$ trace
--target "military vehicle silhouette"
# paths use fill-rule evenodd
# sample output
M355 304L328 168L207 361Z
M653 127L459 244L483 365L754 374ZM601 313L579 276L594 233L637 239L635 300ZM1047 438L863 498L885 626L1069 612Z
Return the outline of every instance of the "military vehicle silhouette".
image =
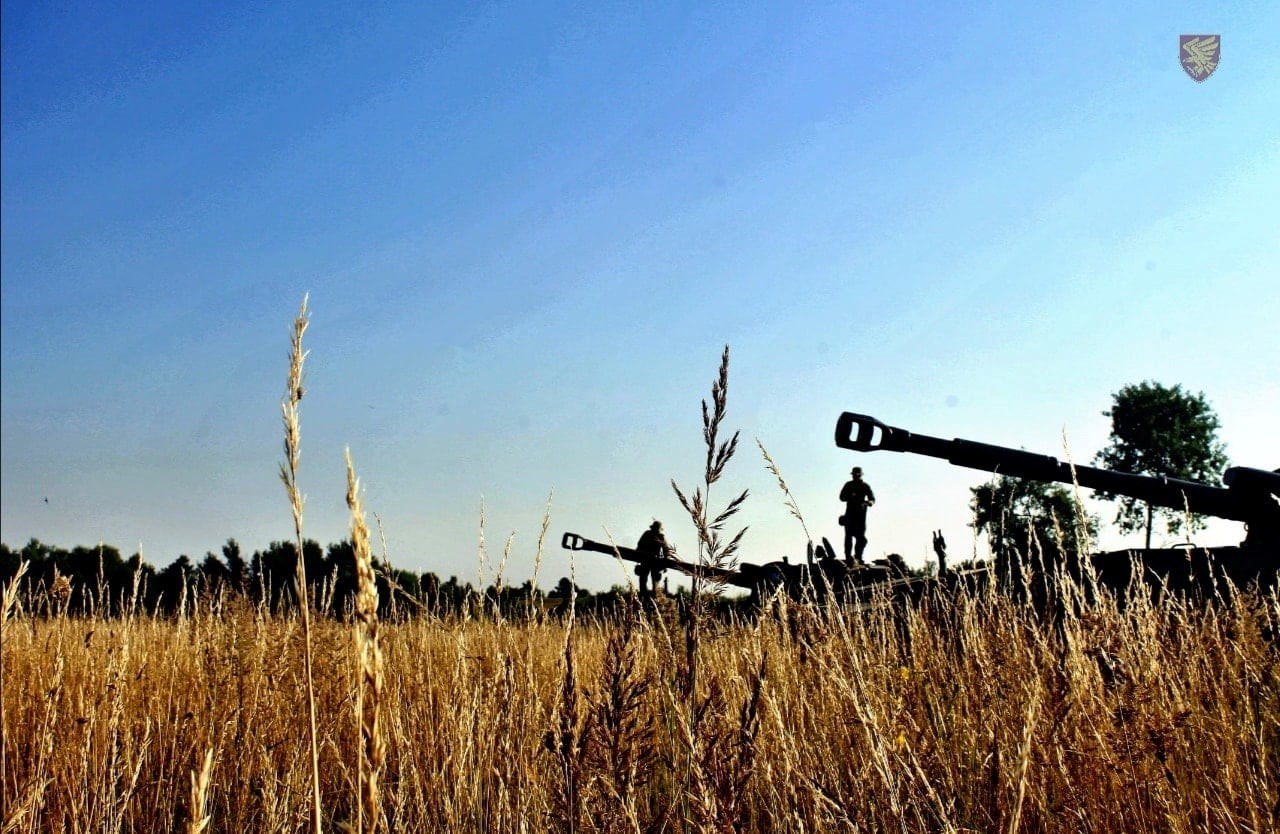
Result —
M1161 476L1147 476L1073 464L1054 457L970 440L938 438L893 427L862 413L843 412L836 422L835 443L840 448L861 453L891 451L941 458L955 465L1021 478L1068 484L1137 498L1156 505L1245 523L1247 534L1239 545L1126 550L1096 553L1082 561L1056 566L1078 581L1121 594L1143 587L1156 597L1173 593L1204 599L1231 594L1240 589L1275 590L1280 579L1280 472L1239 466L1226 469L1221 486ZM884 592L916 598L931 589L981 588L993 578L1005 584L1026 576L1024 565L981 565L961 571L943 569L938 577L911 576L900 559L884 559L864 564L837 559L829 540L808 544L805 561L740 562L728 569L675 559L644 560L633 548L608 545L566 531L561 542L566 550L599 552L634 562L650 561L657 567L749 590L758 602L781 589L794 598L867 602ZM945 545L939 530L933 536L940 564L945 564ZM1037 565L1041 583L1055 565Z

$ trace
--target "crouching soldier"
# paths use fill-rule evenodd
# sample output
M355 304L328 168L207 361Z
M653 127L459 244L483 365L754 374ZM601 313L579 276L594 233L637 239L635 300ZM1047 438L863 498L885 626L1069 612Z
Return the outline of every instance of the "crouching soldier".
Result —
M666 540L661 522L655 520L639 539L635 549L639 560L635 572L639 580L640 592L642 596L650 596L656 591L665 569L655 561L673 558L675 550ZM652 589L648 586L652 579Z

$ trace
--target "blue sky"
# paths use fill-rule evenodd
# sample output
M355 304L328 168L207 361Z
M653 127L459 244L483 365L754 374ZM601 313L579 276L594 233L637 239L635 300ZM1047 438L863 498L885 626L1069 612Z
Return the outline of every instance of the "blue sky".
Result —
M569 573L562 531L631 543L655 516L686 553L695 540L668 484L700 482L700 413L724 343L732 347L728 423L744 440L712 502L747 488L745 557L759 562L802 552L804 540L753 443L758 437L777 460L812 530L836 539L837 493L851 465L862 465L880 500L869 519L870 556L897 551L919 565L940 526L961 554L974 549L965 503L982 474L899 455L857 456L833 447L835 417L851 409L927 434L1000 442L1086 461L1105 444L1111 392L1147 378L1207 394L1234 463L1280 466L1273 424L1280 407L1280 51L1280 12L1269 4L985 5L959 12L947 4L720 5L418 4L84 4L75 13L37 3L3 3L2 359L0 537L14 547L33 537L65 546L105 541L161 565L236 538L250 550L292 535L288 506L276 475L289 322L306 292L313 311L301 428L307 534L326 543L346 535L342 447L349 445L396 565L476 579L482 499L491 576L513 530L508 578L528 578L548 493L554 490L544 580ZM1194 84L1176 63L1180 33L1222 33L1223 63L1209 80ZM581 583L598 588L624 580L618 566L587 556L575 565ZM1238 527L1222 525L1217 540L1237 541Z

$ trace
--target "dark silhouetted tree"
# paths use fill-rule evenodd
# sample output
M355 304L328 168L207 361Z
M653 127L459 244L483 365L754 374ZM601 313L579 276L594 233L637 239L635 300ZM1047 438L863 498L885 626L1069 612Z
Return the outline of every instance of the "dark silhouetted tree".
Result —
M263 602L273 611L280 604L296 605L297 596L293 586L296 571L296 545L290 541L271 543L265 551L255 551L251 560L250 583L255 592L264 594ZM307 538L303 544L306 575L313 591L326 578L325 551L318 542Z
M226 589L230 583L230 572L221 559L215 554L208 551L199 568L199 573L202 590L214 595Z
M577 586L571 581L569 577L562 577L552 591L551 595L567 599L577 590Z
M231 586L238 593L243 594L247 592L249 581L249 568L241 552L240 544L233 538L229 538L222 548L222 554L225 561Z
M7 584L17 572L22 561L19 552L13 550L5 543L0 542L0 585Z
M344 616L349 612L357 589L357 579L355 565L355 549L351 540L344 540L328 545L324 566L320 570L328 577L331 583L329 593L331 600L329 613L339 616ZM312 573L312 568L309 564L307 568L309 578L318 574Z
M28 562L23 585L37 594L45 592L57 581L67 590L59 609L71 615L114 615L143 612L173 614L185 594L189 605L201 594L242 593L271 610L287 610L297 602L293 587L297 552L293 542L275 542L246 561L237 541L229 538L222 548L222 558L210 551L197 564L184 554L159 572L136 553L126 561L116 548L104 544L67 550L32 539L18 551L0 542L0 587L10 582L23 562ZM442 586L435 574L419 575L409 570L392 570L387 564L375 561L380 617L411 616L421 611L461 611L464 601L475 592L470 585L459 585L455 577ZM353 544L347 539L324 547L308 538L303 545L310 598L317 609L339 618L348 615L356 586ZM400 608L393 607L393 595L399 595Z
M1181 479L1217 484L1228 461L1224 446L1218 438L1219 419L1202 393L1191 394L1178 385L1167 387L1150 380L1125 386L1113 395L1112 408L1102 413L1111 418L1110 444L1096 456L1095 461L1110 469L1134 474L1164 475ZM1098 497L1118 502L1117 523L1126 533L1146 528L1146 549L1150 548L1154 514L1163 516L1169 533L1177 533L1186 521L1192 530L1203 527L1203 519L1177 509L1157 508L1132 497L1100 492Z
M1073 494L1065 486L1020 478L998 477L973 489L970 505L974 517L973 526L978 532L987 534L1001 574L1008 579L1015 566L1042 560L1065 567L1074 575L1078 575L1079 559L1091 548L1097 529L1097 520L1083 513Z
M156 575L153 588L153 604L159 610L167 612L176 612L186 597L188 600L193 590L191 581L197 572L188 555L181 555Z

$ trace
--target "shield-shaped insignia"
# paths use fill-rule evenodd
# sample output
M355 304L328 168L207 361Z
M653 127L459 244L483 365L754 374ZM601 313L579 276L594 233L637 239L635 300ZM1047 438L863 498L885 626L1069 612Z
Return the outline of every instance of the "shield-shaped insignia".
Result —
M1216 70L1220 60L1221 40L1219 35L1181 35L1179 41L1179 60L1185 72L1197 83L1204 81Z

